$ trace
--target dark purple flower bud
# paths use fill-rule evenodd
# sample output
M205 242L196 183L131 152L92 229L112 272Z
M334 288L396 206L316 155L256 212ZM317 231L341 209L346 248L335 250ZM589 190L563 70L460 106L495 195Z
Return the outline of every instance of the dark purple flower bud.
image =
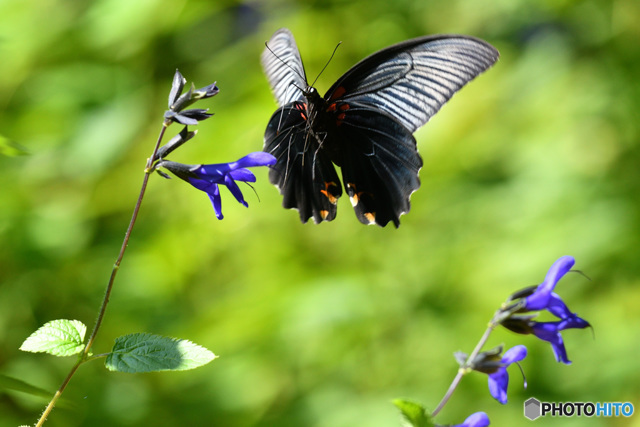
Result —
M196 100L201 99L205 99L214 96L219 93L219 89L216 84L216 82L214 82L214 83L199 89L194 90L193 93L193 99Z
M193 83L187 92L180 95L170 106L170 111L178 112L182 110L192 103L192 97L194 89Z
M190 110L185 110L178 113L172 110L167 110L164 115L165 121L177 122L186 126L191 125L197 125L199 121L204 120L212 116L214 114L207 113L208 109L188 109Z
M467 353L459 352L454 353L454 356L461 367L467 367L473 370L488 374L495 372L501 365L503 346L501 345L490 350L479 352L471 362L467 364L468 357Z
M219 89L216 85L216 83L207 86L199 89L194 89L193 84L187 93L185 93L178 97L170 106L170 110L176 112L181 112L187 107L199 100L208 98L213 96L219 93Z
M186 80L176 68L173 80L171 90L169 96L168 107L171 109L173 105L181 94L185 84L186 84Z
M187 126L185 126L180 133L175 136L166 144L158 149L155 159L161 159L165 157L189 140L194 137L197 131L189 131Z
M218 164L201 165L189 165L163 160L157 163L156 168L163 167L178 177L188 182L196 188L207 193L212 203L217 218L222 220L221 201L219 184L225 185L234 196L238 202L248 207L248 203L244 199L241 190L235 181L250 182L255 182L256 178L251 171L245 168L260 166L271 166L277 161L272 155L262 152L254 152L244 157L235 162Z

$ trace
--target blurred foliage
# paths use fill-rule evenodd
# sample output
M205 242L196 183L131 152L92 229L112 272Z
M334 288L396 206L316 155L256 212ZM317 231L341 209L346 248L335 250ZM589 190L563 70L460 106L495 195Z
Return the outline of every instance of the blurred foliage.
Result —
M20 343L43 323L58 318L78 319L91 326L141 183L144 165L158 132L175 68L200 87L217 80L221 93L205 103L217 115L199 126L199 135L171 158L188 164L230 161L261 148L264 129L276 106L259 65L259 55L272 32L285 25L295 33L310 80L315 78L340 40L344 42L315 86L322 92L357 60L392 43L430 33L462 33L484 38L502 51L499 64L465 88L416 136L425 165L421 172L422 188L412 196L412 209L398 229L361 226L344 197L335 222L300 225L297 212L281 209L281 197L258 169L257 198L245 190L250 206L245 210L223 189L224 221L217 221L206 196L180 181L153 178L94 351L108 352L116 336L143 331L193 340L221 357L196 371L136 375L108 373L100 363L84 365L73 379L47 426L178 425L255 426L393 426L401 423L392 398L408 398L434 408L455 374L454 350L471 351L494 310L512 291L541 281L548 267L561 255L575 255L578 268L590 276L568 275L558 289L571 308L595 325L595 340L588 330L564 332L572 366L557 365L547 344L498 330L488 345L526 343L531 353L523 363L529 385L526 391L514 369L506 407L491 400L482 374L466 378L437 422L461 422L470 412L486 411L495 426L522 424L522 402L531 396L548 401L638 401L640 394L639 324L640 139L640 4L635 0L490 1L486 0L230 1L0 0L0 376L19 380L20 388L5 380L0 391L0 425L33 423L48 400L26 389L55 391L71 366L71 360L19 352ZM626 425L634 419L545 419L547 426Z

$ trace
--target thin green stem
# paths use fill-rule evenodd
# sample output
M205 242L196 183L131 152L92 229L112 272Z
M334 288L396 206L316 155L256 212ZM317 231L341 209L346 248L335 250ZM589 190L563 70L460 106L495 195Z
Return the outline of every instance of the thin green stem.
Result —
M103 320L116 276L123 258L134 226L137 219L140 208L146 189L149 179L154 158L158 149L167 127L164 123L153 151L152 156L148 158L142 185L129 225L126 231L125 236L119 254L113 267L96 323L94 327L91 335L84 348L83 353L85 358L89 353Z
M95 340L104 318L117 273L125 253L134 226L136 222L152 169L153 162L169 122L164 122L152 154L147 161L142 186L128 227L119 253L111 272L97 319L89 338L78 360L74 365L65 379L43 412L35 427L41 427L44 423L68 384L80 365L87 361L97 358L98 356L90 357L90 350Z
M80 357L76 363L75 363L65 379L41 415L35 427L40 427L42 426L53 409L57 401L61 396L66 387L75 373L83 361Z
M491 333L498 323L495 321L501 312L501 310L498 310L490 322L483 335L472 352L468 357L463 365L459 368L458 372L441 401L431 414L434 418L443 408L450 399L461 380L464 375L471 371L470 365L486 343Z
M97 359L104 358L108 357L111 353L102 353L100 354L88 356L84 361L86 362L89 362Z

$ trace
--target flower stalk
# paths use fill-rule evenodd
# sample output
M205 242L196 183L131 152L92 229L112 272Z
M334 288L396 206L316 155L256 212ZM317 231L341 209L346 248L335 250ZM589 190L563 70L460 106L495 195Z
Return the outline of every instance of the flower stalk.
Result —
M569 310L566 304L554 290L560 279L569 272L575 263L574 257L565 256L558 259L550 268L541 284L523 289L511 295L503 305L494 314L481 338L469 356L463 353L455 353L459 368L445 395L430 415L434 417L439 413L450 399L460 383L463 376L473 371L477 371L487 374L490 394L502 404L507 404L507 389L509 381L507 367L512 364L518 364L528 355L525 345L518 345L508 350L502 355L502 346L486 351L481 351L493 330L500 325L513 332L520 334L531 334L542 340L551 343L556 360L565 364L570 364L560 331L568 329L583 329L591 326L588 322ZM462 426L488 425L488 419L484 413L476 413L469 417ZM534 321L539 311L547 311L560 320L547 322Z
M91 355L91 349L102 326L115 281L131 237L152 172L157 171L166 178L170 176L156 169L163 167L200 189L208 193L214 205L217 217L221 220L220 201L218 183L227 186L236 199L245 206L247 205L235 181L255 182L256 178L246 167L272 165L276 159L266 153L252 153L235 162L210 165L183 165L165 160L165 157L195 136L196 132L188 130L187 125L195 125L213 115L202 109L184 109L197 101L216 95L219 91L215 83L199 89L194 89L193 84L187 93L182 93L186 80L176 69L169 97L169 109L165 112L162 126L151 155L147 159L140 191L118 255L112 268L95 324L88 339L79 353L77 360L39 418L36 427L42 426L80 366L87 361L103 357L110 358L110 354ZM169 125L175 122L185 125L181 132L161 148L161 143ZM216 356L209 352L212 360Z

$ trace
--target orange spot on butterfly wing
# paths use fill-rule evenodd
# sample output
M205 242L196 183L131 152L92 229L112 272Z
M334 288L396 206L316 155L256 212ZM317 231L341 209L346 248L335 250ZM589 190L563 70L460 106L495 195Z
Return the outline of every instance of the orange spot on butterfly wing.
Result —
M375 212L366 212L365 211L364 216L369 222L369 224L375 224Z
M337 203L337 199L339 199L333 193L334 190L331 189L337 188L337 184L334 182L325 182L325 189L319 191L327 198L331 204L335 205Z

